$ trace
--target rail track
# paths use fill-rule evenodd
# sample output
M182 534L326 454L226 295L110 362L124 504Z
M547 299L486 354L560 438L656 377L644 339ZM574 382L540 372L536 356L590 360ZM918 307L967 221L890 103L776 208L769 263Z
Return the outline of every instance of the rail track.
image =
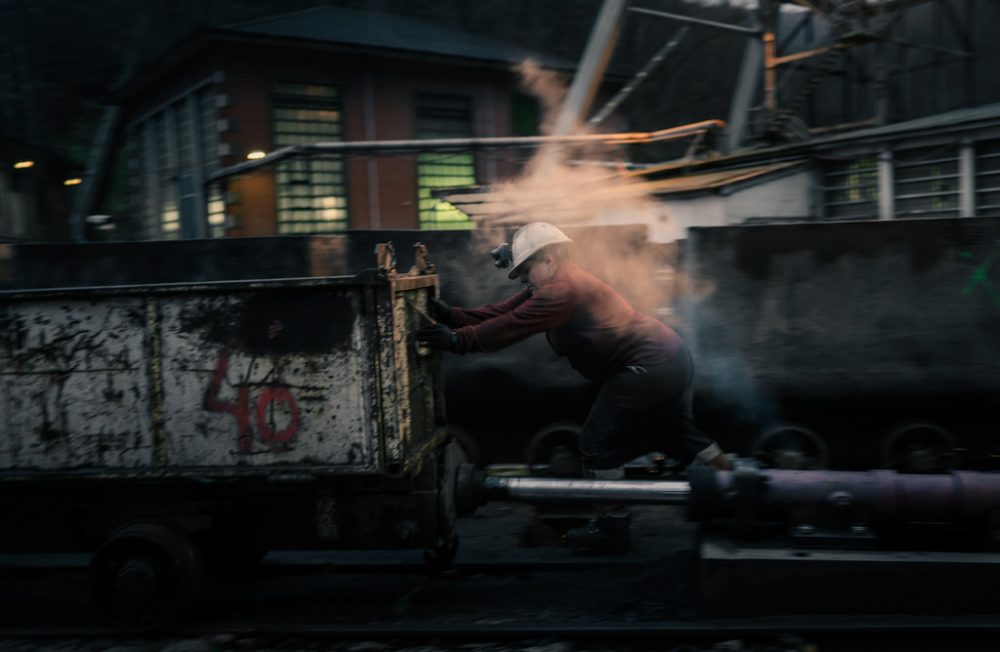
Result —
M644 507L636 510L633 553L622 556L583 556L557 546L517 547L529 508L496 506L465 522L464 543L453 566L434 574L416 552L318 552L272 553L254 572L216 583L176 627L139 638L110 628L90 601L84 555L43 558L0 559L0 649L92 652L108 641L128 648L136 640L159 651L172 640L226 640L214 650L342 649L333 645L371 642L389 649L418 646L422 649L538 649L540 640L556 649L635 650L824 650L993 650L1000 635L1000 617L990 613L947 611L954 596L945 595L918 614L894 613L890 603L880 613L852 614L850 604L841 613L718 614L702 607L697 596L697 563L691 527L674 507Z
M988 616L941 620L893 616L870 616L860 619L831 616L744 621L734 620L675 621L568 623L440 623L367 626L359 624L300 623L259 625L231 621L210 626L188 626L136 639L112 629L98 627L39 629L0 628L0 647L7 648L3 641L15 641L45 649L45 642L58 642L59 650L87 649L88 641L113 641L123 648L138 641L153 645L195 640L213 641L215 648L266 649L330 649L331 645L370 643L370 649L398 649L421 645L423 650L492 647L503 649L544 649L544 645L561 644L562 649L631 650L734 650L802 650L852 650L903 650L917 652L924 650L995 650L1000 622Z

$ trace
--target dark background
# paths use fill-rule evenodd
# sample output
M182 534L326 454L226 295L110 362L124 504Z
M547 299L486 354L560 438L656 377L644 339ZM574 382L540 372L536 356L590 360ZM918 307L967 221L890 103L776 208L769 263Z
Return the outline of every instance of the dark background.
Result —
M221 27L324 5L405 15L515 43L533 50L579 60L602 0L492 0L477 2L466 0L251 0L158 0L138 3L127 0L102 0L74 4L61 0L0 0L0 135L47 147L83 165L102 109L115 88L142 67L197 30ZM702 29L686 40L665 66L623 106L637 129L669 127L677 123L725 116L742 49L742 36ZM622 79L633 75L681 26L675 22L631 13L627 18L610 67ZM645 0L641 5L743 25L751 24L753 18L743 9L720 6L707 7L683 0Z

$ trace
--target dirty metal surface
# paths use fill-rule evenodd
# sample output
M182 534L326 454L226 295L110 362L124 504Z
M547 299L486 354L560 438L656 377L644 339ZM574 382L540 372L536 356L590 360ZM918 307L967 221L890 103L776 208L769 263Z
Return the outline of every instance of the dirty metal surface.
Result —
M991 218L964 218L694 228L687 244L687 268L694 292L684 309L698 368L706 383L737 395L757 388L818 393L904 392L950 390L995 392L1000 386L1000 300L992 290L999 275L1000 229Z
M0 384L0 468L1 472L79 470L168 473L215 469L221 473L258 468L307 468L325 473L380 471L389 457L398 460L430 435L436 414L430 390L436 366L416 356L402 294L396 300L390 280L367 277L352 283L343 279L187 286L134 287L103 293L96 289L50 293L0 295ZM421 287L435 287L438 277L429 275Z
M829 450L827 463L835 468L865 469L900 464L893 433L905 424L928 424L946 433L945 464L993 470L997 456L992 400L1000 390L1000 298L994 290L1000 277L1000 222L991 218L950 218L693 228L686 243L684 267L691 291L679 305L684 331L696 362L695 391L699 398L699 428L715 435L724 449L756 456L758 441L791 425L811 431Z
M289 291L163 297L150 312L150 334L160 338L159 356L149 356L161 365L162 391L158 407L162 413L163 460L180 466L305 464L332 465L363 469L376 465L375 417L364 390L374 380L365 372L372 367L373 345L363 326L359 293L352 289Z
M392 336L394 355L393 359L394 375L397 380L396 387L399 395L391 407L396 411L396 421L400 426L397 441L391 442L388 457L392 459L407 460L423 458L425 452L422 448L434 446L437 442L431 435L435 425L435 416L439 411L435 404L434 386L438 365L436 356L428 349L418 346L411 334L420 327L432 323L428 315L428 293L435 291L434 276L421 277L403 277L395 280L392 302Z
M29 302L0 305L0 467L52 469L85 466L111 466L133 468L150 464L154 447L152 417L147 407L150 397L147 377L144 302L139 298L126 298L110 304L97 301L57 302L43 307Z

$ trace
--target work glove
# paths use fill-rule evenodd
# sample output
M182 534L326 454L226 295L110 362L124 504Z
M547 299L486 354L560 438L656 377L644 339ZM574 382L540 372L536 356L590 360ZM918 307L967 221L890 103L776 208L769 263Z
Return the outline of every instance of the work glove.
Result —
M442 324L451 326L451 307L445 302L432 296L428 298L428 313L434 320Z
M437 324L419 328L416 333L416 338L419 343L430 348L450 351L454 351L458 342L458 337L457 333L447 326L443 324Z

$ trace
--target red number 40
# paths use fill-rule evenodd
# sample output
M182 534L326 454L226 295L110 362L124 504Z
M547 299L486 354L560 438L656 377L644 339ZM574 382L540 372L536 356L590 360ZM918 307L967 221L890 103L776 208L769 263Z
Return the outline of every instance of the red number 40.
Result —
M286 387L276 386L267 386L255 400L255 409L251 410L251 399L249 388L242 386L238 387L238 394L235 402L227 402L219 399L219 393L228 368L228 352L222 352L219 357L213 379L205 395L204 406L209 411L230 413L236 419L238 434L237 439L239 450L245 452L251 451L252 445L251 416L255 416L258 430L261 440L270 444L287 442L293 439L299 428L300 418L299 409L293 395ZM289 424L279 431L273 430L267 418L269 407L272 411L283 403L290 415Z

